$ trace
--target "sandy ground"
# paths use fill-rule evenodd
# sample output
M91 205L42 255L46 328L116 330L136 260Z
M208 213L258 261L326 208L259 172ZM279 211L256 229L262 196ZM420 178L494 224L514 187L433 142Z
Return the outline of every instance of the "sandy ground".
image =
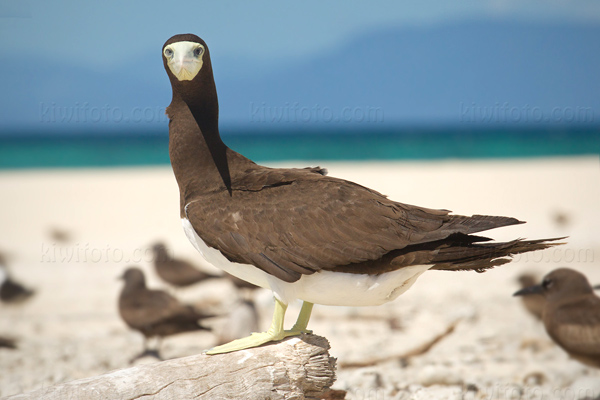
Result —
M426 272L408 292L392 303L373 308L349 308L316 306L309 327L329 339L340 366L334 388L348 390L348 399L567 399L600 396L600 372L573 361L549 340L541 324L530 317L511 294L518 288L515 279L524 270L540 274L564 266L581 270L595 283L600 283L600 165L598 157L524 160L363 163L321 163L334 176L350 179L376 189L398 201L467 214L509 215L529 223L489 232L496 240L569 236L567 246L516 257L513 263L482 274L463 272ZM0 171L0 251L4 253L15 279L38 291L30 301L20 305L0 305L0 335L18 338L18 350L0 349L0 397L127 367L142 345L141 335L127 329L120 319L115 305L121 285L117 277L128 265L139 265L146 271L150 287L165 288L151 269L150 243L163 239L172 249L173 255L200 263L200 258L183 234L178 217L178 191L169 166L156 168L11 171ZM177 297L218 312L227 312L235 307L236 291L226 280L213 280L185 290L172 291ZM165 338L162 355L169 358L195 354L216 344L215 334L202 332ZM407 353L445 332L454 323L455 329L424 354L402 361L395 357L359 369L342 366ZM255 292L263 330L268 326L272 306L269 291ZM52 230L65 231L69 236L64 242L52 237ZM222 317L211 321L217 333L227 321ZM288 313L288 324L294 323L296 305Z

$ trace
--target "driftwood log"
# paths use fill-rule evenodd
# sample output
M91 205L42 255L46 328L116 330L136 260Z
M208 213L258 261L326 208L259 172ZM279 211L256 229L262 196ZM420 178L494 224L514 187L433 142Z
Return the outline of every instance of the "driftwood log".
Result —
M125 400L142 399L203 399L219 400L236 399L254 400L263 399L320 399L333 383L335 379L335 359L328 354L329 342L325 338L314 335L303 335L299 337L292 337L279 343L231 353L210 356L203 354L132 367L93 377L55 385L27 393L9 397L10 400L57 400L84 399L88 400L105 399Z

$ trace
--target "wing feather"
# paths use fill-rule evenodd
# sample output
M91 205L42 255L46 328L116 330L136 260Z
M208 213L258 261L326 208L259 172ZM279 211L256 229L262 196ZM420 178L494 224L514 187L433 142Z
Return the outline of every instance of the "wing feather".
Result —
M579 301L575 301L557 308L553 310L552 317L548 322L547 328L548 332L558 344L566 350L570 352L596 358L600 364L600 298L594 295L589 295Z
M377 260L391 251L405 248L410 245L442 240L455 233L467 234L496 227L521 223L515 218L479 216L467 217L449 215L449 210L435 210L394 202L377 192L354 183L309 172L295 171L289 174L278 171L274 178L262 170L260 178L252 181L252 190L234 190L232 195L217 193L199 195L185 206L186 216L198 234L209 246L217 248L231 261L252 264L287 282L295 281L303 275L324 269L332 270L339 266ZM276 185L277 179L285 179L285 184ZM264 186L259 191L257 181Z

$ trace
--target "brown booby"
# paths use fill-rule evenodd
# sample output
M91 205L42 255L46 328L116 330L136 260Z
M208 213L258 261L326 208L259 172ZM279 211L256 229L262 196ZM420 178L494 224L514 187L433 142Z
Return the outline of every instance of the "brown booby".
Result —
M546 302L544 295L541 293L531 293L527 295L521 296L522 302L526 310L534 317L539 320L542 320L542 316L543 312ZM518 279L521 289L529 288L529 287L537 285L535 284L540 281L533 274L527 273L519 275ZM600 290L600 285L596 285L591 287L595 290Z
M51 227L49 231L49 235L51 238L53 240L60 243L67 243L71 241L72 239L72 235L68 230L58 227Z
M193 33L172 36L162 47L163 64L172 85L172 100L167 109L169 120L169 150L171 163L180 191L180 215L186 236L207 261L229 273L258 286L272 290L275 297L275 309L270 330L211 349L208 354L235 351L306 332L313 304L356 306L379 305L393 300L408 289L422 273L430 269L455 271L462 270L482 271L509 262L512 254L544 249L552 245L546 240L515 240L503 243L484 243L491 239L471 234L494 228L523 223L515 218L477 215L469 216L451 215L450 211L424 208L396 202L375 191L352 182L327 176L321 168L281 169L260 166L226 146L219 135L217 94L208 45ZM297 298L304 301L299 317L290 331L283 329L284 315L288 304Z
M21 284L15 281L10 275L3 256L0 254L0 301L7 303L20 303L30 298L35 292L31 289L25 287Z
M220 276L201 271L194 266L189 262L185 260L173 258L169 253L164 243L155 243L152 247L154 258L154 263L155 271L161 279L170 284L177 287L186 287L197 283L207 279L216 278L220 278Z
M164 337L180 333L210 329L201 325L199 321L210 316L199 312L189 305L183 305L175 298L166 292L158 290L151 290L146 287L145 276L139 268L129 267L121 277L126 282L120 294L118 304L120 316L129 327L140 332L144 335L144 350L130 361L133 361L147 355L153 356L160 359L159 346L154 350L148 349L147 342L149 338L158 337L159 341Z
M585 276L577 271L566 268L560 268L551 272L544 277L541 284L522 289L516 292L514 296L528 296L543 295L546 300L542 317L548 335L573 358L589 366L600 368L600 297L596 296L592 287Z
M15 349L17 348L16 341L16 340L11 338L5 337L1 337L0 335L0 348Z

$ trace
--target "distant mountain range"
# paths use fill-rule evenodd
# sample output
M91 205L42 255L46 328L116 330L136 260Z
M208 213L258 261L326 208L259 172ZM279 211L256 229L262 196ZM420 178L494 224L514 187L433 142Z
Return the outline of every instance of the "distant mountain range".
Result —
M226 129L270 130L339 129L353 128L375 129L401 125L422 126L489 126L596 125L600 124L600 25L556 24L507 21L466 21L438 26L387 28L357 36L324 54L291 60L289 64L269 66L254 61L219 55L219 49L211 49L221 109L221 124ZM170 101L170 88L158 51L108 72L73 66L1 56L2 85L0 129L5 133L16 130L49 131L109 130L154 131L167 129L164 108Z

